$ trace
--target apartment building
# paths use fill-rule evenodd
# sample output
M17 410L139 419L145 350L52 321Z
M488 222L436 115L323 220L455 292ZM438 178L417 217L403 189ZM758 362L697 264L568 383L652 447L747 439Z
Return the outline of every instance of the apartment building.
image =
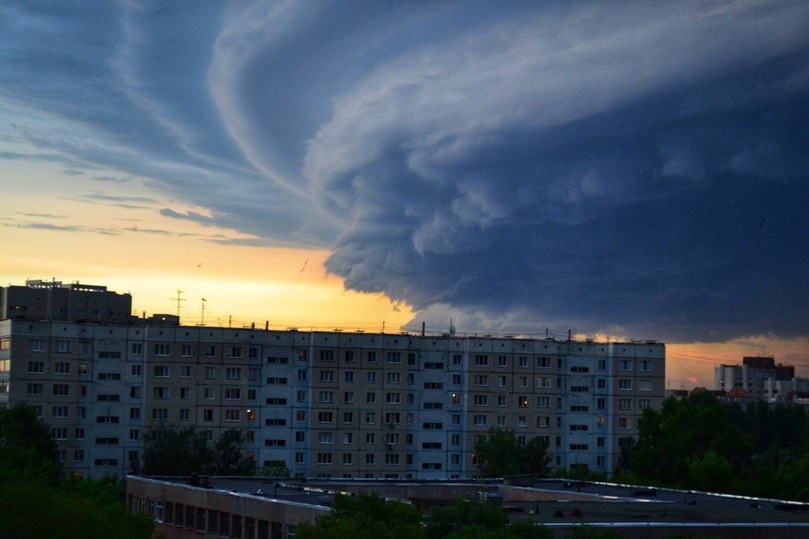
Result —
M655 342L617 342L437 335L305 331L159 325L105 325L67 321L11 319L0 321L0 406L28 402L51 427L65 470L95 476L110 473L124 475L141 465L144 432L158 425L196 426L212 441L229 428L244 431L249 453L259 466L284 464L296 477L422 479L468 478L476 475L474 443L494 426L514 430L521 444L539 435L548 441L554 467L581 467L609 474L616 470L622 443L636 434L637 419L645 407L659 407L664 397L665 345Z
M741 365L720 365L714 369L714 383L715 389L726 392L726 394L752 401L762 400L772 403L792 402L797 396L809 393L809 380L795 376L795 366L778 364L772 356L745 356Z

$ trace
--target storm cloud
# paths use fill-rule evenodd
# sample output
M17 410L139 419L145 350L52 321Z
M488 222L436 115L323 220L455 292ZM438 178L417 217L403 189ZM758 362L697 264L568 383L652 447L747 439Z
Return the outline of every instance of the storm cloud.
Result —
M678 341L721 341L748 335L807 336L809 329L809 39L809 6L803 2L437 3L339 2L144 4L101 4L83 14L74 9L1 3L0 20L11 36L0 49L0 111L22 110L56 117L68 131L56 133L20 121L13 133L36 153L61 157L76 173L100 165L145 178L175 198L205 209L205 223L251 235L264 244L329 247L328 269L358 291L381 292L413 306L430 325L486 328L492 331L538 333L545 328Z

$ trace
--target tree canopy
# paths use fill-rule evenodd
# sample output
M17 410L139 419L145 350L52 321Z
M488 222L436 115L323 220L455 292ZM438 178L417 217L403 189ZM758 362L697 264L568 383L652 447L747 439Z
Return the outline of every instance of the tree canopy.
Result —
M17 477L21 475L28 479L44 480L50 482L56 482L62 469L58 461L56 444L51 437L49 427L39 419L33 409L21 403L7 409L0 409L0 478Z
M770 405L764 402L751 403L744 408L737 404L722 404L710 392L697 392L684 399L667 398L659 411L647 408L638 422L638 438L624 456L629 469L639 482L682 488L804 500L809 500L809 489L803 480L809 471L809 418L801 406Z
M544 438L536 437L529 440L525 446L520 445L513 430L495 428L491 428L485 438L481 438L475 445L475 453L479 470L483 477L500 477L508 475L523 474L529 473L544 477L550 474L550 458L548 454L548 442Z
M208 442L204 433L191 426L183 428L175 428L167 426L159 426L146 433L145 437L143 473L151 475L190 475L196 473L224 475L252 475L255 471L255 461L244 456L245 442L241 431L234 429L225 430L211 447Z

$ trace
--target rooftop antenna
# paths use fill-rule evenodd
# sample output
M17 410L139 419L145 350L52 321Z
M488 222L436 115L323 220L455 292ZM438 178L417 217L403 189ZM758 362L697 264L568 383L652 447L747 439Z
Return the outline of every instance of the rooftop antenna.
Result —
M204 326L205 309L207 300L205 298L201 298L202 307L201 326Z
M171 298L169 299L176 300L177 304L177 316L179 320L180 316L181 302L186 300L182 297L183 291L178 289L177 292L177 297L175 298Z

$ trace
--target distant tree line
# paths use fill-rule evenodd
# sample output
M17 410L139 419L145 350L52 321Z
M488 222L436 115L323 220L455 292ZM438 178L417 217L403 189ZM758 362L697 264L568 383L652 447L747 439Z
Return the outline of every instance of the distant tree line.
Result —
M809 415L803 407L780 404L773 406L761 401L745 405L720 403L710 391L694 392L686 399L666 399L660 410L646 409L638 422L638 438L624 449L622 458L623 468L618 478L636 483L794 500L809 501Z

